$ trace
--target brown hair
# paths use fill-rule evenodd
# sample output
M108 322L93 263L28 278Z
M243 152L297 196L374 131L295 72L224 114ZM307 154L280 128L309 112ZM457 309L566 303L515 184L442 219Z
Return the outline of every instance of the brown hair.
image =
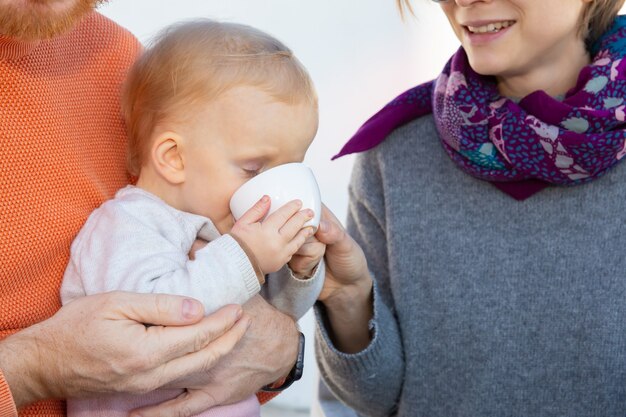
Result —
M610 26L621 8L624 4L625 0L594 0L587 5L583 13L580 28L581 33L585 41L588 46L592 45Z
M200 104L206 103L235 86L246 85L262 89L279 101L292 104L307 100L316 105L317 99L312 82L307 72L289 48L273 37L259 30L245 25L203 19L173 25L162 31L132 67L125 83L122 100L122 106L129 134L128 161L130 174L137 175L149 149L151 136L158 125L165 122L181 122L193 114L189 110Z
M402 16L404 16L405 9L409 11L409 13L414 14L411 3L411 0L396 0L396 4Z
M579 29L582 36L588 46L592 45L610 26L621 8L624 4L626 0L593 0L588 4L583 12ZM413 15L413 10L411 4L411 0L396 0L397 5L402 15L406 9Z

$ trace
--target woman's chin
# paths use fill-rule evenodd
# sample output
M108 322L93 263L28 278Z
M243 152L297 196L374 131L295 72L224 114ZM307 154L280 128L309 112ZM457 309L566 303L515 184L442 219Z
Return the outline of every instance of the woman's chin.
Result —
M503 62L509 62L503 58L498 59L498 58L492 56L488 57L478 57L468 54L469 62L472 69L477 73L481 75L490 76L498 76L507 72L507 68L503 64Z

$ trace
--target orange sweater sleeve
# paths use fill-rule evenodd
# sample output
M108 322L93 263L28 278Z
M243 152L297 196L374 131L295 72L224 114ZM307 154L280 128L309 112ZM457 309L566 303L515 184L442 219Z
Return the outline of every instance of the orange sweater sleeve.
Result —
M121 112L120 91L126 73L140 52L140 46L135 36L95 11L87 14L72 30L60 36L35 42L25 42L0 36L0 304L0 339L47 319L60 308L59 289L69 257L71 243L91 212L128 183L129 179L126 168L126 130ZM56 399L20 407L19 417L64 417L66 412L65 402ZM0 417L13 416L15 411L6 386L0 382Z
M0 417L17 417L17 409L10 390L8 385L1 370L0 371Z

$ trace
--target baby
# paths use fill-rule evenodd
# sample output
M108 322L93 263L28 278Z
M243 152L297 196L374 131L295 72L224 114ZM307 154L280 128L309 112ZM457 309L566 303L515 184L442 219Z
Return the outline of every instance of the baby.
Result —
M317 100L310 76L286 46L263 32L243 25L202 20L175 25L165 30L132 68L125 86L123 106L129 133L129 165L131 173L137 177L136 186L127 186L93 212L72 244L70 261L60 290L63 304L85 295L115 290L177 294L201 299L208 314L229 303L242 304L259 292L273 305L298 319L313 305L322 287L325 272L322 263L325 246L311 238L313 229L302 226L314 216L311 210L301 210L301 202L292 200L262 221L272 202L264 197L235 223L229 208L229 198L239 186L262 171L281 164L302 160L317 131L318 119ZM182 390L158 390L142 396L119 394L108 397L68 400L69 416L126 416L131 409L168 400L181 394ZM260 406L255 396L239 403L207 410L202 416L252 417L260 415Z

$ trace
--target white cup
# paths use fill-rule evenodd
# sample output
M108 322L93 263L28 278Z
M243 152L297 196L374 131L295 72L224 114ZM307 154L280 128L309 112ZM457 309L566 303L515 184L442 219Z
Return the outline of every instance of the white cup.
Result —
M314 213L314 217L303 226L305 227L312 226L316 231L320 221L321 209L321 196L317 182L311 169L302 163L288 163L269 169L250 179L234 192L230 201L230 209L236 221L266 194L271 198L271 205L268 215L287 203L294 200L302 200L302 209L311 209Z

